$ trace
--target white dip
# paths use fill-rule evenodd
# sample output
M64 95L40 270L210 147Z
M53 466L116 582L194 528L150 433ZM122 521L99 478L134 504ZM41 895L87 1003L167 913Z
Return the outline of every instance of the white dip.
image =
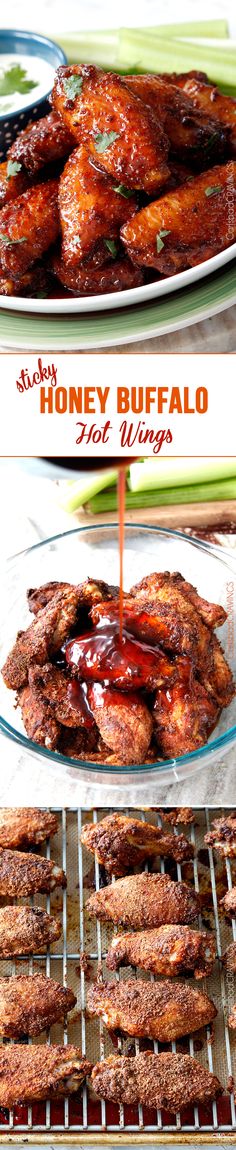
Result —
M47 95L52 88L54 80L55 71L52 65L39 56L23 55L19 54L0 54L0 115L3 116L15 111L19 111L28 106L38 102L39 99ZM27 87L33 83L34 87Z

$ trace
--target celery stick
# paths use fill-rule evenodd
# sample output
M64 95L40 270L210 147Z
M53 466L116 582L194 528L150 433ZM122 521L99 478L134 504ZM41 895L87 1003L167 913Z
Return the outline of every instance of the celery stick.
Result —
M165 457L154 460L153 458L131 464L128 480L128 485L132 492L147 491L158 488L178 487L184 485L203 483L226 479L235 475L236 466L234 457L223 458L185 457L173 457L169 458Z
M84 473L82 478L72 483L68 484L68 490L63 489L63 495L59 488L59 502L61 507L67 512L72 513L87 502L93 495L95 495L109 485L116 484L117 480L117 470L107 470L96 473L92 472Z
M121 31L120 40L120 66L134 68L141 72L185 71L192 68L206 71L210 79L218 82L235 86L236 68L236 52L235 47L219 48L216 41L214 47L203 44L196 44L179 40L164 39L158 35L143 34L141 29L138 33L129 30Z
M64 51L70 63L87 62L102 64L109 68L116 67L120 58L120 51L119 47L120 37L125 35L125 29L93 30L73 32L57 37L57 41ZM145 38L146 34L150 36L156 35L160 38L185 37L193 38L198 37L221 39L228 38L228 26L226 20L207 20L172 24L131 29L128 31L139 33ZM119 64L122 68L122 59Z
M236 500L236 474L233 478L220 481L192 485L188 485L178 488L174 487L161 490L158 489L149 491L136 492L126 491L126 509L145 508L164 506L178 505L216 501L232 500ZM118 505L117 490L106 490L99 494L95 495L88 501L87 510L94 514L101 514L112 511L117 511Z

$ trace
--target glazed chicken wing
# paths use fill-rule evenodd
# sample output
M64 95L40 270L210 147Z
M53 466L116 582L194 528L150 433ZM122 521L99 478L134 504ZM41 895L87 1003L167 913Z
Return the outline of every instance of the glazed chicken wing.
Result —
M100 683L95 683L88 686L88 702L100 733L105 744L111 749L114 754L123 764L142 763L145 759L150 744L153 725L151 715L146 704L140 695L130 692L128 696L117 690L103 687Z
M82 726L90 730L94 728L94 720L87 702L87 696L79 682L74 679L66 678L65 674L59 668L47 662L43 667L31 667L29 671L29 684L38 695L39 699L48 709L50 715L55 716L58 733L60 733L60 724L74 728ZM58 741L57 735L56 746Z
M121 236L128 255L138 264L155 268L164 276L169 276L205 261L233 243L236 238L236 162L231 161L224 165L219 165L197 176L192 180L141 209L121 230Z
M36 854L26 853L0 848L0 896L9 896L12 898L23 896L37 892L49 892L58 886L66 887L67 880L64 871L52 860L50 860Z
M51 268L54 274L67 290L71 292L76 296L87 296L114 293L127 290L141 286L145 280L142 271L123 255L116 259L109 260L102 266L94 267L93 262L88 260L84 266L81 265L76 269L68 267L62 260L57 253L52 257Z
M37 807L32 807L10 808L0 807L0 846L11 848L23 848L29 845L42 843L48 837L55 835L58 829L58 820L56 815L50 812Z
M217 1012L213 1002L203 993L190 987L186 984L162 980L155 983L136 979L111 983L98 983L89 988L87 996L87 1007L89 1015L100 1017L109 1029L140 1037L147 1037L164 1043L172 1041L185 1034L191 1033L212 1022Z
M98 1096L111 1101L124 1103L130 1105L140 1103L148 1107L161 1108L176 1113L185 1106L199 1102L206 1103L213 1100L223 1091L218 1079L203 1066L189 1055L168 1053L163 1053L158 1055L145 1051L134 1058L123 1056L112 1056L97 1064L93 1069L91 1077L93 1087Z
M232 887L232 889L228 890L221 900L220 900L225 912L227 916L234 917L236 916L236 887Z
M53 106L62 116L67 126L74 133L76 141L86 144L97 166L112 176L116 184L124 184L127 188L144 190L151 195L164 184L170 174L167 165L168 141L152 109L148 107L130 91L122 78L114 73L107 73L91 65L84 65L63 66L58 69L52 95Z
M209 697L204 687L197 680L193 680L187 689L181 678L178 682L156 691L153 712L155 719L155 735L159 750L164 758L178 757L191 752L205 744L216 723L219 712L218 706L213 699Z
M20 276L29 269L34 262L39 259L56 240L59 232L58 186L58 180L50 180L46 183L42 183L30 188L15 200L3 208L0 213L0 260L4 272L13 277Z
M61 934L61 926L60 922L45 912L42 908L27 906L8 906L0 909L0 958L12 958L13 956L45 952L49 945L58 939Z
M61 1097L78 1091L86 1075L90 1072L91 1066L82 1055L79 1049L71 1045L64 1046L50 1045L30 1045L15 1044L1 1046L0 1055L0 1106L11 1109L15 1105L29 1103L46 1099Z
M57 747L60 735L60 726L49 705L36 684L29 684L19 691L17 697L17 701L20 707L24 727L29 738L34 741L50 750L54 751Z
M68 155L72 151L75 146L74 135L70 133L63 120L56 112L52 111L50 114L34 123L30 123L17 137L8 152L8 159L21 164L32 177L46 165L51 163L54 164Z
M76 1005L76 998L72 991L62 986L52 979L41 974L21 975L5 978L0 978L0 1034L6 1038L20 1039L23 1035L37 1036L57 1021L66 1017L67 1013Z
M204 931L193 930L187 925L171 925L167 924L155 930L150 930L127 934L115 935L109 948L106 963L108 969L117 970L121 966L133 965L157 975L173 976L193 970L196 979L211 973L216 955L216 947L213 935Z
M94 915L103 921L109 921L139 930L158 927L166 923L191 923L200 912L200 899L194 889L182 882L174 882L166 875L145 873L127 876L92 894L85 905L89 915Z
M213 820L211 831L206 834L204 840L206 844L213 847L221 857L236 857L236 812Z
M17 165L17 170L15 170L15 165L5 161L0 164L0 209L4 207L5 205L19 197L27 189L29 181L26 174L21 169L21 164Z
M37 295L47 296L49 288L49 274L48 269L41 264L36 264L23 274L14 277L5 272L0 265L0 295L11 296L33 297Z
M174 584L168 579L151 576L149 586L142 588L140 595L134 595L134 591L130 594L125 596L123 607L123 619L125 628L143 642L162 645L172 653L184 655L191 659L193 665L201 665L203 657L206 665L209 661L209 647L210 643L209 630L204 624L192 605L182 593L178 585ZM93 623L110 622L118 617L119 607L116 601L107 603L103 602L92 607L91 616Z
M49 601L45 607L40 610L26 631L20 632L2 670L3 677L7 686L13 689L18 689L27 682L29 668L32 663L42 665L61 648L76 620L79 597L79 588L69 587L59 591Z
M145 75L132 75L126 77L125 81L130 90L143 100L145 104L151 108L156 116L158 122L162 127L170 143L171 153L201 170L217 160L223 159L227 150L228 134L217 115L217 109L212 109L209 117L209 108L202 109L196 114L189 89L180 90L161 76Z
M104 263L119 240L119 231L122 224L129 220L136 209L136 198L132 194L128 198L114 188L114 182L107 175L96 168L85 146L81 145L69 158L60 179L59 190L59 206L62 235L62 258L66 267L75 269L98 249L102 251Z
M177 835L165 832L160 828L147 822L115 813L106 817L97 823L91 823L84 826L81 835L81 842L90 850L95 853L98 862L104 866L107 872L119 877L124 875L136 865L148 859L161 855L171 857L180 862L193 857L193 847L183 834Z
M236 99L224 94L214 85L210 83L204 74L190 73L185 73L181 75L175 74L169 79L180 88L190 97L195 109L198 109L206 114L215 118L229 134L228 141L228 150L236 157Z

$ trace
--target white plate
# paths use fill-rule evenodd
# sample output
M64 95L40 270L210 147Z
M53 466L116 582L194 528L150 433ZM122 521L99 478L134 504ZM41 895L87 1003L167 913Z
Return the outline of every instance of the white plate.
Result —
M25 298L17 296L11 297L0 295L0 306L6 311L14 311L38 314L53 315L59 314L66 315L115 309L142 303L178 291L215 272L236 257L236 242L223 251L218 253L210 259L192 268L170 277L128 290L117 292L80 298L76 297L52 299Z

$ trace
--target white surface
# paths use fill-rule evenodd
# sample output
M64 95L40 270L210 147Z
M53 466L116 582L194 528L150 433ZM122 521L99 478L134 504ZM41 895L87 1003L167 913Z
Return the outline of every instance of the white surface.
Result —
M40 8L34 7L30 0L11 0L1 13L1 27L29 29L56 37L60 32L123 26L133 26L180 21L219 18L229 19L231 36L236 36L236 19L235 0L208 0L207 4L202 0L159 0L158 5L156 0L115 0L111 4L110 0L67 0L66 5L59 0L41 0Z

